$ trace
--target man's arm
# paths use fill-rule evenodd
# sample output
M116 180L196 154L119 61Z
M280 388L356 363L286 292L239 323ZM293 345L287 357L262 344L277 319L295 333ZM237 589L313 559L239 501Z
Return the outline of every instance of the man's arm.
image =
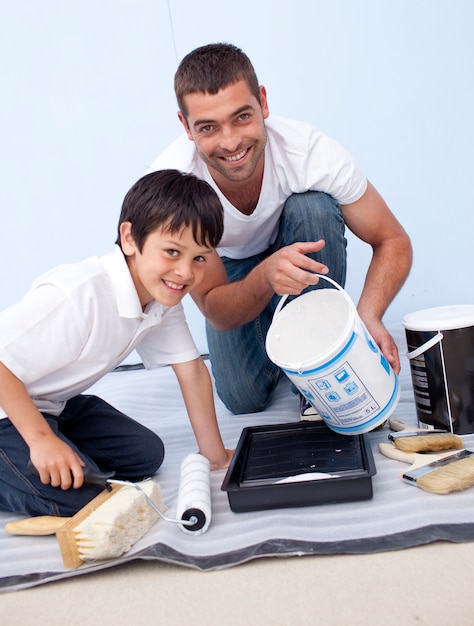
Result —
M314 273L328 274L328 268L305 255L318 251L324 246L324 241L293 244L283 248L265 259L243 279L232 283L228 282L224 266L216 253L210 258L205 278L196 290L192 291L192 296L202 313L217 330L229 330L252 320L260 314L274 294L298 295L305 287L317 283L319 279ZM369 182L365 194L356 202L342 207L346 224L353 233L372 247L373 255L358 306L359 313L369 331L396 372L400 369L398 350L393 339L384 326L381 320L387 308L403 284L411 267L412 251L409 238L381 196Z
M369 182L367 189L363 196L356 202L342 207L346 225L358 237L372 247L373 255L367 273L362 293L357 307L361 318L397 374L400 369L398 350L393 339L383 325L382 318L388 307L404 283L411 267L412 259L412 247L408 236L376 189Z
M275 293L281 295L298 295L307 286L318 282L319 278L314 273L327 274L329 268L305 255L311 252L317 252L325 245L323 240L316 242L301 242L282 248L256 266L243 280L229 283L224 266L216 253L209 259L204 280L191 294L202 313L217 330L229 330L251 321L262 312Z

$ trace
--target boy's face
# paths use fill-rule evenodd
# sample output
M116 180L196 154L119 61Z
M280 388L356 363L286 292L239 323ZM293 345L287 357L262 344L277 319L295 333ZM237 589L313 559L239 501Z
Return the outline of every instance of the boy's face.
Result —
M140 253L131 234L131 222L123 222L120 227L122 249L126 257L130 272L143 308L154 299L165 306L173 306L179 303L186 294L200 283L203 279L207 261L215 251L211 248L197 244L193 236L191 228L184 227L179 233L171 233L164 227L156 230L149 234Z
M259 175L263 166L264 152L266 141L266 131L264 121L269 115L265 89L260 86L260 101L255 98L246 82L242 80L221 90L217 94L197 93L189 94L183 99L188 113L186 119L180 111L178 116L184 127L190 140L194 141L198 154L210 169L213 177L217 184L225 188L229 182L250 182L253 176Z

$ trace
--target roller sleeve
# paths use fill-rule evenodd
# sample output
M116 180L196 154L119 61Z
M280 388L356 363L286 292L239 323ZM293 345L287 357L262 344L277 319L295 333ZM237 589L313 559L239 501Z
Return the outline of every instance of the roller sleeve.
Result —
M192 526L181 525L183 532L198 535L206 532L210 524L211 518L210 464L207 458L199 454L191 454L183 459L181 466L179 490L177 504L176 515L177 519L196 521Z

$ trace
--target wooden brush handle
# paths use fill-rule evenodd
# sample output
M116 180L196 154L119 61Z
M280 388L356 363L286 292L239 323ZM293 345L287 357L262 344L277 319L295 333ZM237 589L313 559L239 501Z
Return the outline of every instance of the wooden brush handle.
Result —
M408 431L413 432L423 432L423 429L412 426L401 420L394 418L389 418L389 425L390 429L396 432Z
M34 536L51 535L56 533L58 529L62 527L70 518L66 517L48 516L38 516L10 522L5 525L5 531L10 534L21 535L30 535Z
M452 450L433 454L411 453L405 452L400 450L391 444L383 443L379 443L378 446L380 452L385 456L392 459L412 464L411 469L423 466L434 461L457 454L458 450Z
M385 456L389 458L407 463L413 463L416 461L417 455L416 453L409 453L401 451L392 444L386 443L379 443L378 446L380 452ZM426 461L429 462L429 460Z

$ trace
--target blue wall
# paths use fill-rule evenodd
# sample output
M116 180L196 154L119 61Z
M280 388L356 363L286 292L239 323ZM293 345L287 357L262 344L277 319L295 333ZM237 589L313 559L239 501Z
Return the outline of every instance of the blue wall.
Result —
M230 41L242 47L253 60L261 83L267 87L271 112L305 120L324 130L352 152L410 234L415 248L415 262L409 280L386 314L387 324L399 323L405 313L432 306L474 302L472 225L474 206L474 78L474 4L469 0L400 0L394 4L374 0L278 1L223 3L216 0L67 0L25 1L3 5L0 27L2 94L0 101L0 201L2 220L1 309L19 299L35 276L53 265L108 251L115 238L116 224L123 196L154 158L180 131L171 81L178 61L194 47L214 41ZM348 291L357 301L369 259L368 247L350 237ZM199 335L202 323L190 304L191 323Z

